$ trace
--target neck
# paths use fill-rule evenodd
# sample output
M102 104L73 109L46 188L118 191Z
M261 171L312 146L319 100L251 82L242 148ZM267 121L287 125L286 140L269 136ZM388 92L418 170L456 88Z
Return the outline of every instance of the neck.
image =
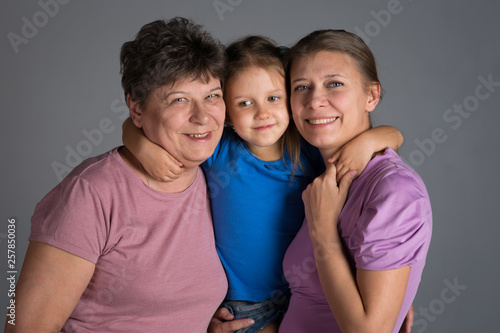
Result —
M188 188L194 181L196 179L198 167L186 168L180 177L170 182L164 182L155 180L152 176L148 174L134 155L125 147L121 147L119 150L120 155L124 161L139 177L146 185L155 190L167 193L175 193L182 192Z
M341 150L344 145L349 142L356 138L357 136L366 131L369 130L369 122L364 129L357 132L351 137L345 141L341 143L334 146L318 148L323 158L325 165L328 163L328 159L329 159L336 153L340 150Z
M340 151L340 147L336 147L338 148L323 148L319 149L320 152L323 158L325 165L328 165L328 159L330 159L339 149Z
M251 153L260 159L264 161L274 161L279 160L282 156L281 148L280 145L280 141L279 141L274 144L270 146L262 147L252 145L247 143L247 146Z

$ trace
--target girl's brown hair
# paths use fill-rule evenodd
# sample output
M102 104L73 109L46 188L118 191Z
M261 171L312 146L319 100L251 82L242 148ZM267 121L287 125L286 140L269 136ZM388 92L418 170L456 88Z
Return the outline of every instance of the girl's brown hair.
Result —
M231 78L238 75L248 68L256 66L270 72L274 72L286 80L285 70L282 61L286 48L278 47L271 39L261 36L249 36L234 42L227 46L226 51L228 62L228 66L224 82L226 82ZM302 167L300 160L300 136L291 116L289 104L287 97L287 104L290 121L286 130L280 139L281 155L285 157L285 151L287 151L293 166L292 175L295 173L297 167Z

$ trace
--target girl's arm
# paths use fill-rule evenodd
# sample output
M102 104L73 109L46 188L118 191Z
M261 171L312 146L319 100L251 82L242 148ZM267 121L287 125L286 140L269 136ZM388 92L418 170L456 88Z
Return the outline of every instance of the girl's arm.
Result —
M347 143L329 159L329 162L336 164L337 172L337 179L341 179L350 170L355 170L359 176L375 153L379 152L389 147L396 151L402 144L404 139L401 133L395 127L383 125L365 131Z
M396 269L381 271L371 271L358 269L353 272L344 253L343 247L337 229L337 221L346 199L348 189L356 173L352 170L344 176L337 186L336 168L333 164L328 166L324 174L314 180L303 193L303 197L310 234L314 249L315 260L321 284L327 300L342 332L392 332L400 311L404 298L410 272L410 267L406 266Z
M135 126L129 117L122 125L123 134L122 135L122 140L124 144L140 162L149 175L160 181L170 182L180 177L183 172L182 164L176 160L165 150L160 146L148 140L141 129Z

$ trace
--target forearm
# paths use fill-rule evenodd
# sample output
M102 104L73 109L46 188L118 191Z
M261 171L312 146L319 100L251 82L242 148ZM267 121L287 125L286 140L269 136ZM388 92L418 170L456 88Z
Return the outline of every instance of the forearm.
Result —
M59 332L72 312L91 279L95 267L93 263L64 251L46 244L30 241L17 286L15 298L16 310L15 325L6 323L6 332L35 332L46 333Z
M313 244L316 263L320 281L325 295L336 320L343 332L370 332L369 327L369 319L365 310L363 302L356 283L354 274L344 254L342 245L338 237L331 236L329 232L321 231L311 231L311 237Z
M123 122L122 127L122 141L124 144L133 155L140 160L144 159L148 156L141 156L144 149L141 149L146 143L147 140L142 130L134 125L130 117Z
M396 151L403 144L404 138L400 131L394 127L385 125L381 125L373 128L362 133L359 137L364 137L364 140L372 146L372 151L377 152L383 150L389 147Z
M397 320L404 298L410 271L409 266L389 270L373 271L358 269L353 273L342 247L336 228L323 228L317 231L313 228L310 232L314 248L315 257L320 281L331 310L343 332L392 332Z

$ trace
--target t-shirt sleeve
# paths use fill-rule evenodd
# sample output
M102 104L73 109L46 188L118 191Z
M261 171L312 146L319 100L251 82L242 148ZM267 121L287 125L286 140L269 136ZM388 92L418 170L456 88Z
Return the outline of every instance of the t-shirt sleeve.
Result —
M413 264L418 261L425 259L430 241L432 220L430 204L427 193L409 172L400 170L381 178L373 189L358 221L352 240L354 248L354 260L358 269L373 270L383 270L394 269Z
M106 221L99 196L95 189L85 180L80 177L72 177L64 180L46 195L36 207L32 220L30 241L36 241L48 244L90 261L96 263L104 248L106 243L107 234Z

